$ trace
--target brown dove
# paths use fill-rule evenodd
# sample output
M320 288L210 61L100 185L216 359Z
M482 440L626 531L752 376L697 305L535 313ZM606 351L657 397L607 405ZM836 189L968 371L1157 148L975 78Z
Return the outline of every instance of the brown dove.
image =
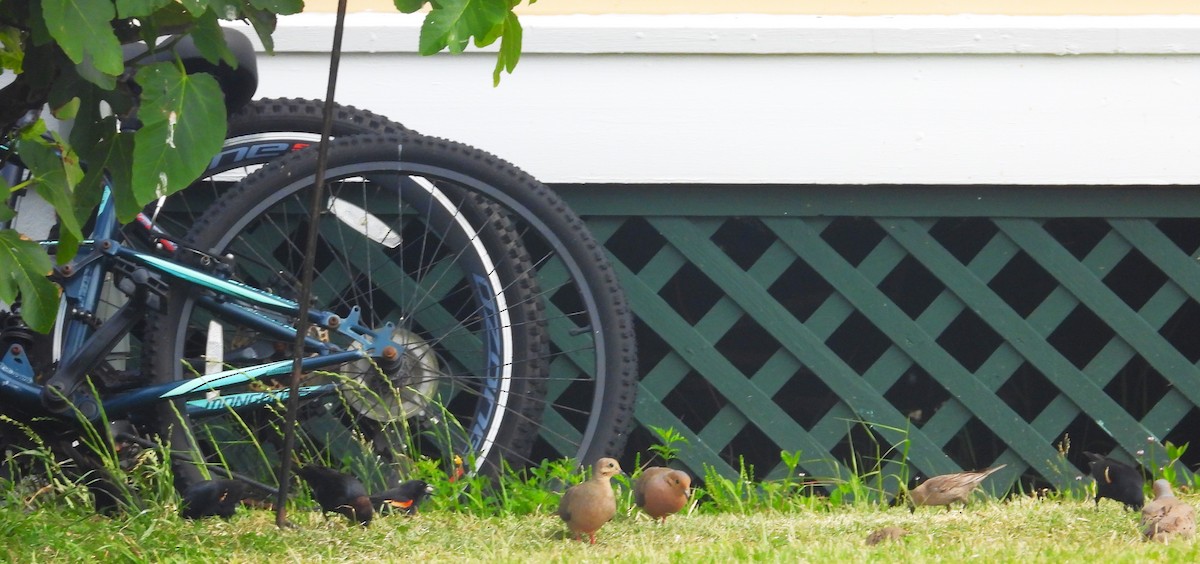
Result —
M616 502L610 481L612 476L622 472L618 462L611 458L601 458L594 464L592 477L588 480L567 489L560 501L558 513L576 538L582 540L580 535L587 534L592 544L595 544L595 533L616 514Z
M1155 499L1143 507L1141 523L1144 529L1143 533L1147 539L1162 542L1168 542L1176 537L1187 539L1194 537L1195 531L1195 509L1174 496L1169 481L1160 478L1154 482L1152 487Z
M970 495L979 484L989 475L1005 467L1005 463L995 467L981 471L973 472L963 472L936 476L928 479L915 488L909 491L910 509L915 510L915 506L932 506L945 505L949 510L949 505L956 502L966 504Z
M644 470L633 485L633 490L635 503L654 519L664 522L669 515L679 512L687 503L691 478L686 472L663 467L651 467Z
M887 526L870 533L866 538L865 543L868 545L875 545L885 541L894 541L899 539L908 534L908 530L895 526Z

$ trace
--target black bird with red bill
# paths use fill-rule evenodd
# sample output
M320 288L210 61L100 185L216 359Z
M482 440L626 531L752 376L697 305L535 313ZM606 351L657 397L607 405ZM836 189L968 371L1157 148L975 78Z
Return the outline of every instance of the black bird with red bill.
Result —
M423 480L408 480L395 487L369 497L373 508L382 509L396 509L404 511L407 515L415 515L420 505L435 489Z

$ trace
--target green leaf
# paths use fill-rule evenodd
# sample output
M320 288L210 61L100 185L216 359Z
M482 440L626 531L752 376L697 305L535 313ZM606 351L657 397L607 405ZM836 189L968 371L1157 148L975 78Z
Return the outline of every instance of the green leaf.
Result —
M31 42L36 46L45 45L53 42L53 38L48 29L42 10L31 10L28 23L29 25L28 31Z
M21 33L18 29L11 27L0 27L0 69L11 70L18 74L22 72L22 64L24 51L21 42L22 40Z
M167 195L187 186L203 172L212 156L218 152L224 140L226 119L223 96L216 80L208 74L185 75L180 68L167 61L142 67L136 75L136 81L142 88L142 105L138 114L144 125L134 135L132 178L136 203L141 206L163 195Z
M25 126L20 132L21 137L37 137L45 135L48 130L46 123L43 119L38 119L33 122Z
M81 156L88 166L85 176L76 187L76 210L84 217L90 216L101 197L106 186L110 187L119 222L130 222L142 208L137 205L132 188L131 175L134 143L133 132L118 133L115 116L101 117L93 110L86 119L82 114L71 131L71 143L80 150ZM84 108L90 107L85 101Z
M76 73L81 77L105 90L111 90L115 88L116 84L116 77L98 69L92 64L92 60L90 56L85 56L84 61L74 66Z
M65 106L82 92L96 87L78 75L79 68L75 65L67 65L57 75L52 83L47 102L53 108Z
M242 18L242 12L243 2L236 0L210 0L208 4L210 9L221 19L230 21Z
M304 7L303 0L250 0L249 4L255 8L273 13L279 15L287 15L299 13Z
M436 3L423 22L419 40L419 52L424 55L436 53L445 47L452 53L461 53L468 44L472 36L476 37L478 45L485 45L495 40L495 28L503 25L510 11L507 0L444 0ZM480 43L483 39L491 37L488 43Z
M103 168L90 169L78 188L83 192L79 198L81 204L88 202L98 203L106 178L102 173L106 171L111 182L109 186L116 208L118 221L125 223L132 221L143 208L137 201L133 191L132 168L134 149L134 134L126 132L118 135L96 147L97 151L102 152Z
M12 220L15 215L15 213L7 203L7 196L12 192L12 188L6 180L2 177L0 177L0 193L4 196L3 200L0 200L0 222L6 222Z
M413 13L419 10L428 3L428 0L394 0L394 4L398 11L402 13Z
M118 17L123 19L144 16L152 14L159 9L170 4L172 0L116 0L116 6Z
M141 25L143 40L149 43L153 42L161 35L160 30L171 30L188 27L194 22L196 16L189 12L185 7L178 3L169 3L148 16L139 18Z
M210 9L197 19L197 24L191 33L197 49L207 61L214 64L223 61L231 67L236 68L237 64L236 58L227 46L215 12Z
M74 189L83 176L76 155L62 151L61 143L53 143L40 136L25 133L18 142L18 151L32 175L32 184L40 196L54 208L59 217L59 223L64 232L78 239L82 239L81 220L75 213Z
M476 47L483 47L489 45L504 36L505 32L505 24L502 22L481 36L476 36L475 41Z
M192 17L197 17L203 14L207 9L207 3L201 0L179 0L179 4L183 6Z
M59 106L52 108L52 114L56 119L63 120L70 120L74 118L78 111L80 102L78 97L74 97L65 103Z
M506 20L497 59L496 66L493 73L494 86L499 84L501 71L506 70L510 75L517 65L522 49L523 30L515 14L510 12Z
M52 262L44 249L35 242L23 239L14 229L0 230L0 300L12 304L20 295L22 319L33 329L43 333L48 332L52 327L57 313L59 298L58 286L45 277L52 271Z
M116 15L115 7L111 2L103 0L45 0L41 3L43 17L49 33L73 62L79 64L87 60L89 65L106 75L117 76L123 71L123 57L120 45L110 23Z
M250 21L263 45L264 49L267 53L273 53L273 42L272 35L276 27L277 19L275 14L265 10L247 9L244 14L245 18Z

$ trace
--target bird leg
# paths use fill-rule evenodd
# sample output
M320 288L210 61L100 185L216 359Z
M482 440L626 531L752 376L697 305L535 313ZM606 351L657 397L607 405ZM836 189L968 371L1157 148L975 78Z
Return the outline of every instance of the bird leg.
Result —
M42 487L38 490L24 503L28 506L32 506L34 500L42 494L52 490L53 488L50 484Z

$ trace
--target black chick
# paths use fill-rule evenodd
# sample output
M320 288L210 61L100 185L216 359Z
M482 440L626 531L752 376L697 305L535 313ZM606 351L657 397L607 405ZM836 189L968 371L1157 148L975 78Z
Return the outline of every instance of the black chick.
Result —
M336 512L345 516L353 522L366 526L372 521L374 511L365 489L359 480L353 476L322 466L309 464L296 471L307 483L314 493L316 499L324 512Z
M375 495L370 496L370 501L373 508L392 508L402 510L409 515L416 515L419 506L435 489L423 480L408 480L397 486Z
M221 479L198 481L187 487L183 493L182 498L181 517L188 519L198 519L211 516L219 516L227 520L233 516L237 507L246 496L247 491L246 484L237 480Z
M1095 499L1097 507L1101 498L1107 498L1123 503L1126 509L1140 510L1144 504L1143 477L1138 470L1128 465L1101 455L1085 451L1084 455L1089 458L1090 474L1096 482L1097 490Z

